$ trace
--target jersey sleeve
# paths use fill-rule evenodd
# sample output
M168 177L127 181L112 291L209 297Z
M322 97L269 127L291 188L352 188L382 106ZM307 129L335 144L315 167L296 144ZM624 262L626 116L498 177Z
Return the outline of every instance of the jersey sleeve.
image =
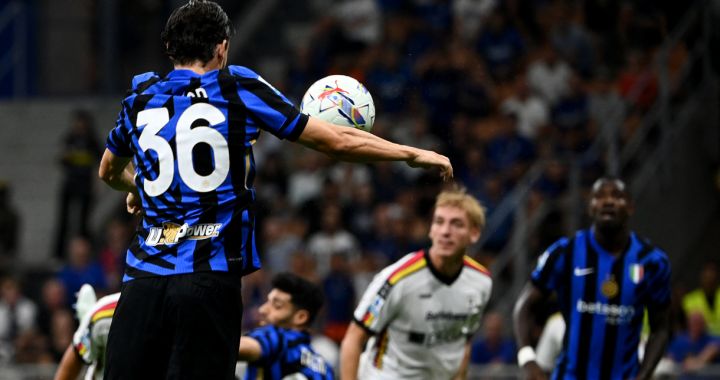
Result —
M130 135L131 125L127 117L127 113L123 101L123 107L120 111L114 127L109 134L106 142L106 146L114 155L122 157L129 157L133 156L131 134Z
M371 334L375 334L383 330L386 325L393 319L400 305L397 289L392 289L399 286L400 284L391 285L388 280L395 267L391 266L377 274L366 290L353 315L355 322Z
M667 306L670 302L671 294L670 282L671 270L668 258L665 254L660 251L656 251L652 259L646 266L649 275L647 287L647 306L650 311L655 307Z
M160 80L159 74L153 72L149 72L137 75L132 79L130 91L128 89L128 97L123 101L121 110L116 121L115 126L110 133L106 141L106 145L107 149L117 156L124 157L130 157L133 155L131 134L132 128L132 124L127 116L128 100L134 94L141 93L151 85Z
M557 289L559 282L562 277L562 273L567 255L563 254L567 251L569 244L569 240L565 238L559 240L549 247L538 259L537 265L531 275L531 282L543 292L550 292Z
M72 344L74 349L84 362L89 365L93 363L97 358L97 351L94 345L92 326L91 321L92 313L86 313L79 325L73 336Z
M256 340L259 344L261 348L261 355L257 362L266 363L274 361L282 351L285 344L285 340L283 335L277 327L270 325L253 330L247 335Z
M309 117L298 110L285 96L252 70L237 65L228 67L238 83L238 94L249 111L259 123L261 128L271 133L279 138L294 141L298 139L307 124Z

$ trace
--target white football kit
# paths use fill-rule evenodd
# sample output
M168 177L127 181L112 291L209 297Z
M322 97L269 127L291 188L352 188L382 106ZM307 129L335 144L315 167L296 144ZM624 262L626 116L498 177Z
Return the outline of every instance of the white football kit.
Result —
M85 363L90 365L85 376L85 380L100 380L103 378L105 349L112 319L120 293L114 293L98 300L94 306L83 317L78 328L74 334L72 343L75 350Z
M446 278L432 266L427 250L409 254L380 272L368 287L354 313L355 322L373 335L360 359L358 379L450 379L459 369L464 355L466 342L479 329L482 313L491 295L492 281L488 271L481 265L466 256L462 270L455 278Z

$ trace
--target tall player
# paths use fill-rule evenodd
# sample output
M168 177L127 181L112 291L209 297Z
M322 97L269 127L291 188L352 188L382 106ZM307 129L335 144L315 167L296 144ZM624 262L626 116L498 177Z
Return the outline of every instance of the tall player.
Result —
M302 114L280 93L249 68L226 65L231 28L227 14L215 2L192 0L172 13L161 35L164 48L175 69L164 77L152 72L136 76L122 106L116 126L109 135L99 171L100 177L114 189L128 193L128 210L143 214L142 226L126 253L126 270L108 344L106 375L110 379L152 379L172 377L232 379L238 352L242 306L240 294L240 276L260 268L254 234L255 167L252 146L262 131L299 143L342 160L366 162L384 160L404 161L412 167L438 167L444 177L452 177L452 166L446 157L433 152L392 143L354 128L341 128Z
M552 375L552 379L649 379L663 354L669 338L670 268L666 254L629 230L628 221L634 210L633 205L624 183L618 179L600 178L593 186L588 212L593 222L590 229L580 230L572 238L563 238L551 246L538 260L538 264L515 306L514 327L519 349L518 362L530 379L544 379L545 375L539 367L532 347L531 324L534 319L533 314L553 292L557 294L566 327L562 350ZM644 312L647 308L651 330L642 364L637 358Z
M465 377L469 360L470 339L480 326L481 315L491 295L492 280L487 270L466 255L467 248L479 239L485 223L484 211L477 200L463 191L454 190L441 192L437 197L429 235L432 243L430 248L409 254L380 272L372 281L355 311L354 318L341 345L341 376L342 380L365 379L448 379Z
M315 352L310 343L311 338L307 330L323 304L323 294L318 286L293 274L282 273L275 276L272 281L272 288L268 295L267 300L259 309L262 325L241 338L239 350L239 359L249 363L245 376L245 380L264 379L279 379L299 378L313 380L334 380L334 371L327 361Z

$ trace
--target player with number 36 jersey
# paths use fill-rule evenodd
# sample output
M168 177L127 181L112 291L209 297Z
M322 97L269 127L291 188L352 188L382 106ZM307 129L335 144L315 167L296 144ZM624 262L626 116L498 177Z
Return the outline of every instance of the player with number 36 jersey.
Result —
M282 139L296 140L308 121L288 100L254 72L244 67L230 66L224 69L200 75L190 70L176 70L163 78L153 73L140 74L134 78L129 96L124 99L116 127L108 137L107 148L117 156L132 157L137 175L135 180L142 202L144 213L142 228L128 250L125 281L133 278L204 271L236 271L247 273L260 267L253 232L254 215L251 206L255 196L252 184L255 173L252 145L264 129Z
M165 77L150 72L136 76L125 99L115 127L110 133L99 169L99 177L112 188L127 193L128 212L143 215L142 223L126 254L126 270L107 346L106 380L176 378L233 379L237 357L242 315L241 276L260 268L254 233L255 166L252 147L264 129L279 138L294 141L339 160L367 162L382 161L403 161L412 167L439 168L443 177L452 177L452 167L448 158L434 152L393 143L361 130L337 127L322 120L301 114L282 94L248 68L227 65L232 28L229 16L217 3L209 0L190 0L172 12L161 34L162 45L174 68Z

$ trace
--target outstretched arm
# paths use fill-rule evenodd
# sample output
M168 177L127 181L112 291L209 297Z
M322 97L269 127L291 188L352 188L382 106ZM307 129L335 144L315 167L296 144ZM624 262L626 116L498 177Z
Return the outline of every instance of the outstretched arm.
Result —
M63 356L55 374L54 380L76 380L83 366L83 362L80 358L78 354L75 350L72 345L69 345L66 350Z
M351 322L349 327L341 344L341 350L340 363L341 365L340 378L344 380L353 380L357 379L357 374L359 366L359 359L362 352L363 348L370 336L367 331L355 322Z
M652 311L648 310L648 314L650 326L650 334L647 342L643 359L636 379L650 379L657 364L663 356L670 337L670 316L669 305L658 308L654 308Z
M367 132L353 128L336 126L314 117L310 117L306 126L299 138L298 142L312 149L319 151L339 160L357 162L394 161L404 161L411 167L431 168L435 167L439 168L444 179L450 179L453 175L453 168L448 158L435 152L394 143Z
M518 352L518 361L526 375L527 379L531 380L546 379L546 376L536 361L535 354L532 343L532 325L535 321L532 317L532 311L535 306L545 301L546 297L536 286L529 284L524 288L515 305L513 316L513 324L517 345L520 348Z

